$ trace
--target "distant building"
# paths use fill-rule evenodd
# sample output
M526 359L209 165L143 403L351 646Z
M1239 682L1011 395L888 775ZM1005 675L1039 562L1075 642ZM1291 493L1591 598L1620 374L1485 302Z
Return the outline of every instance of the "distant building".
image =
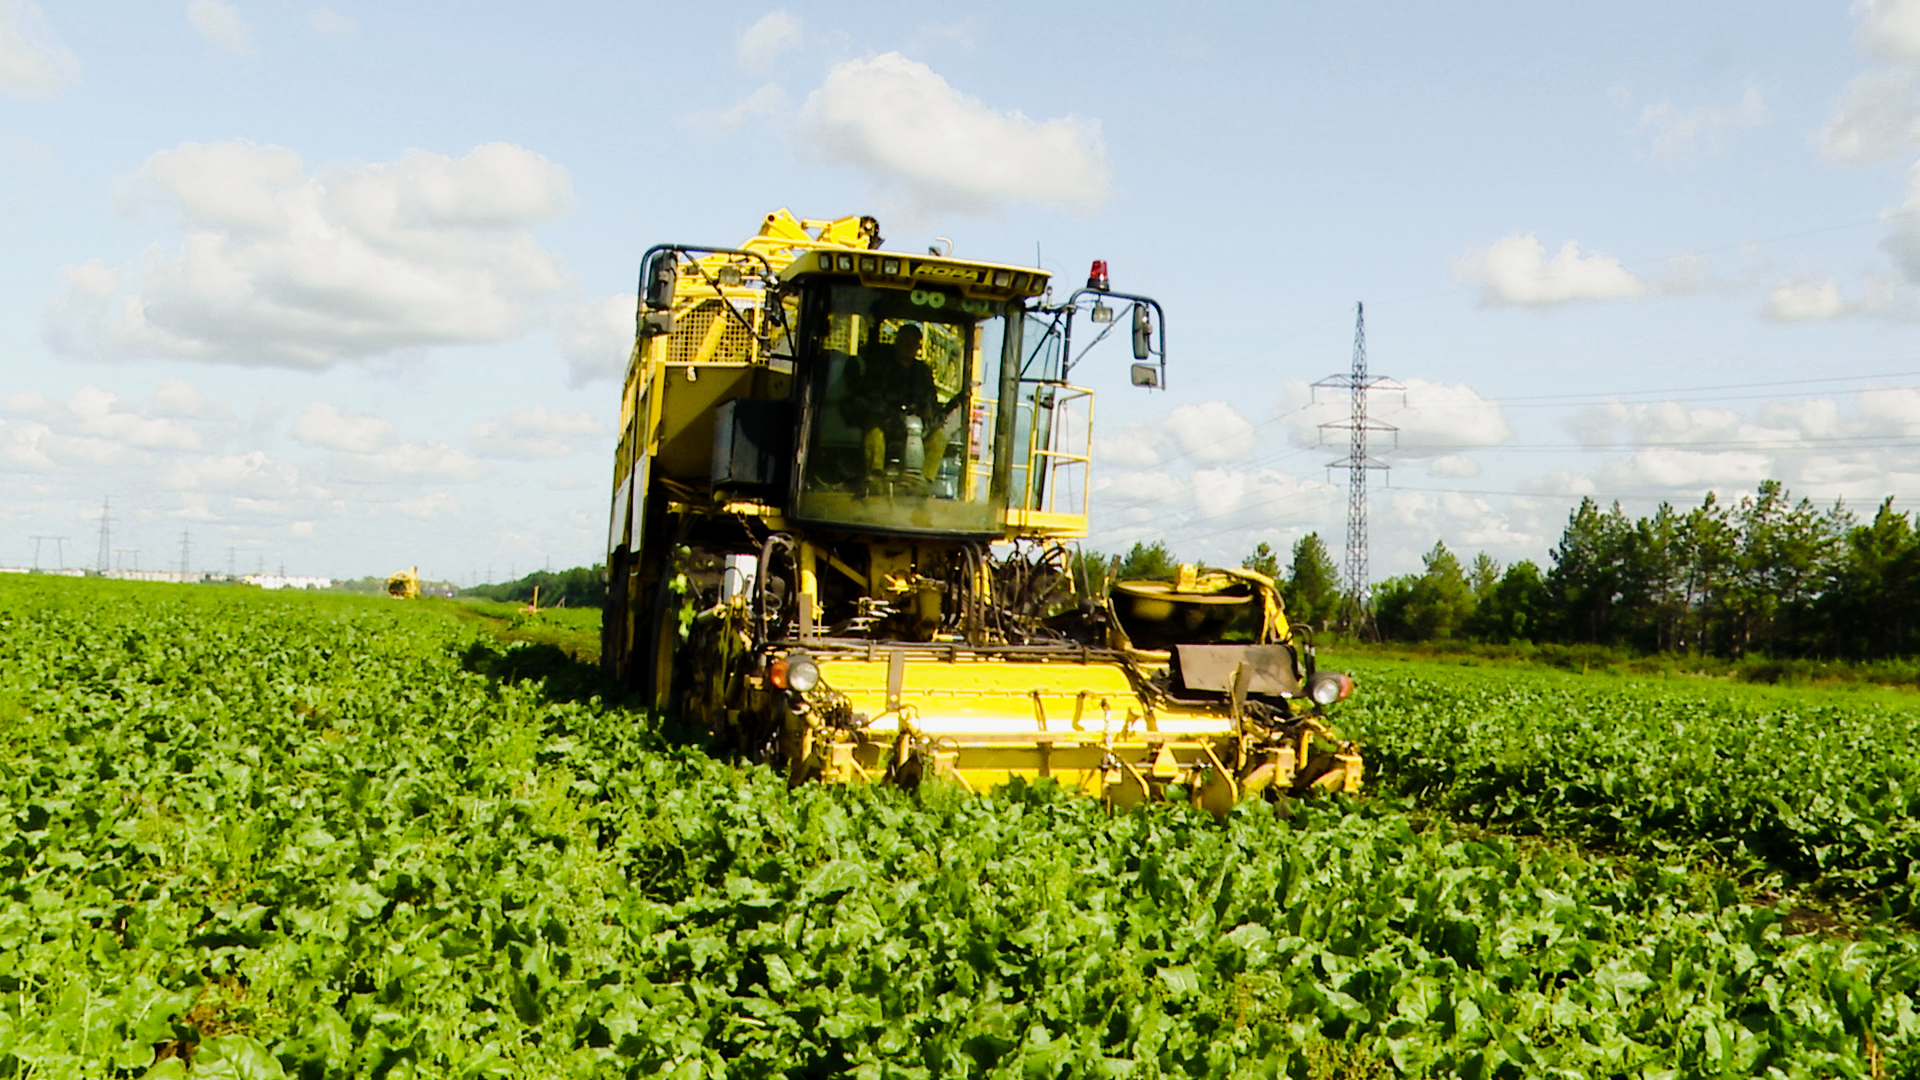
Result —
M248 584L265 589L282 589L287 588L324 590L332 587L333 579L326 577L265 574L249 574L242 579Z
M119 569L107 571L103 576L110 579L151 582L200 584L210 580L213 576L202 572L181 573L176 571ZM73 576L81 576L85 571L50 571L54 573L64 573Z

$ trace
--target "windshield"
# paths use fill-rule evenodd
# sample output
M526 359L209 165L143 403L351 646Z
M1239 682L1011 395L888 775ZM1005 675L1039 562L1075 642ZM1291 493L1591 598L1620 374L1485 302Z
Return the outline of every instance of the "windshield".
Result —
M795 517L801 520L902 532L996 535L1004 528L1005 491L993 482L994 405L1006 332L1006 302L971 298L948 288L885 289L849 284L825 285L809 311L804 332L812 362Z

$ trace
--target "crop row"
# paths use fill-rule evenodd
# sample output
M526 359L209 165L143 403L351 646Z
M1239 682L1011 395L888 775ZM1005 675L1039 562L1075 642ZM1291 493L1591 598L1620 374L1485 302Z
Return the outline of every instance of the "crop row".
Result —
M1364 693L1342 721L1367 748L1371 771L1387 787L1460 820L1508 830L1570 837L1588 845L1660 858L1709 857L1738 872L1865 902L1895 916L1916 917L1920 895L1920 744L1913 738L1920 710L1890 694L1721 686L1676 680L1631 681L1542 673L1400 665L1369 674Z
M1095 803L1040 786L980 799L941 789L798 788L661 742L642 717L566 689L580 674L549 648L491 649L430 606L84 582L0 582L0 933L0 1076L968 1076L1697 1075L1868 1076L1920 1068L1920 951L1909 937L1869 932L1851 941L1795 932L1786 910L1747 903L1728 887L1644 860L1595 861L1576 850L1416 824L1389 800L1304 806L1289 818L1250 804L1223 821L1178 809L1109 816Z

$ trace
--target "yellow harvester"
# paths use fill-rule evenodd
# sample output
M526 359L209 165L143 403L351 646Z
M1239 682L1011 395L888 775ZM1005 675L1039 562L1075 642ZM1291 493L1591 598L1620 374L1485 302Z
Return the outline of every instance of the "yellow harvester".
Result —
M401 599L418 599L421 594L421 585L417 566L391 574L386 583L386 590L389 597Z
M1121 805L1182 796L1218 812L1244 797L1318 788L1358 791L1362 761L1328 726L1325 710L1352 691L1346 675L1317 670L1310 640L1288 623L1271 579L1246 571L1183 567L1175 582L1119 582L1107 596L1089 596L1063 543L1086 534L1094 393L1069 381L1075 363L1114 329L1121 309L1134 346L1133 384L1159 387L1165 376L1164 318L1155 300L1113 291L1099 262L1086 286L1055 302L1045 270L885 249L873 218L805 221L780 210L739 248L658 245L643 259L637 337L626 379L612 499L603 652L606 668L662 708L711 731L720 744L800 780L917 782L938 775L979 791L1018 777L1049 777Z

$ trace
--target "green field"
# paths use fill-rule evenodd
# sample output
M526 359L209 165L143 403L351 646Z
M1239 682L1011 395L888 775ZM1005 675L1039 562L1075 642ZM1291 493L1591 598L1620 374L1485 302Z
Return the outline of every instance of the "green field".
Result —
M590 618L354 598L14 576L0 587L0 1077L1171 1076L1920 1076L1920 939L1911 931L1915 756L1908 699L1404 664L1362 665L1362 696L1346 722L1366 742L1381 793L1355 802L1242 807L1224 822L1178 808L1110 817L1095 803L1038 787L978 799L943 790L797 789L665 741L649 718L596 698Z

